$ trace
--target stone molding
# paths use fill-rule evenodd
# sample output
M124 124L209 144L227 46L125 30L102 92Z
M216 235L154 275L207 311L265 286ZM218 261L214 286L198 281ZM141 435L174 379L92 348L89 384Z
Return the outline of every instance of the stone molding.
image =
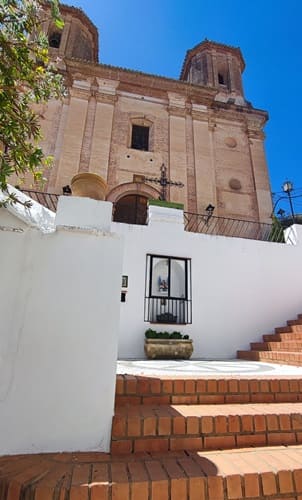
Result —
M157 190L153 187L143 182L141 183L132 182L128 183L121 184L113 188L107 195L106 200L115 203L121 198L128 195L135 194L148 197L146 198L153 198L157 199L160 195L160 191Z

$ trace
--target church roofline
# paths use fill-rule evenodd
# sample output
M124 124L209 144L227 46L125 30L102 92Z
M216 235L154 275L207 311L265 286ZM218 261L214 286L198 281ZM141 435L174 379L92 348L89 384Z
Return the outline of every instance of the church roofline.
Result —
M147 73L141 71L102 63L98 63L75 58L69 58L65 60L68 66L73 64L77 65L83 65L104 70L110 73L104 77L115 80L121 80L121 73L135 76L136 75L140 76L149 80L154 80L151 82L143 84L151 89L156 87L156 82L162 82L170 85L173 84L173 88L159 85L157 88L162 88L162 90L167 91L176 92L182 89L186 89L188 96L190 91L196 95L200 95L201 91L204 95L204 98L211 101L214 108L218 109L239 110L245 113L249 114L253 113L260 116L264 125L268 118L268 112L254 107L250 104L247 106L240 106L235 104L225 103L221 103L214 100L215 96L218 92L216 88L197 84L169 77ZM93 70L91 74L93 76L97 76ZM111 71L118 74L113 75ZM137 85L137 80L135 80L135 84Z
M210 96L215 96L217 93L217 89L213 87L193 84L191 82L181 81L179 79L156 74L148 73L142 71L118 66L114 66L109 64L98 62L94 62L85 60L78 58L71 57L65 59L66 63L74 63L82 65L83 64L89 66L97 67L101 69L112 70L119 73L114 79L120 79L120 72L136 75L160 81L164 81L168 83L173 83L177 86L183 86L191 88L195 88L197 90L202 90Z
M199 43L192 48L187 51L185 57L181 70L180 77L181 81L185 76L188 64L189 64L193 56L200 51L200 49L206 50L209 49L213 49L231 52L240 60L241 66L241 72L243 72L245 68L245 62L242 55L240 48L220 43L206 39Z

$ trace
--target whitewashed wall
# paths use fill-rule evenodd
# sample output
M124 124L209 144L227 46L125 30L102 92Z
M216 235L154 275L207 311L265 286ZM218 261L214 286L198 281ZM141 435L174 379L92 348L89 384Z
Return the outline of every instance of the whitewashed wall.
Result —
M0 454L87 450L108 451L113 410L117 351L119 345L119 358L143 358L144 332L150 325L144 322L144 304L146 257L148 253L192 259L192 292L193 324L182 327L171 325L170 330L181 329L194 339L194 357L222 359L235 356L235 350L249 348L249 341L257 341L265 333L301 312L302 290L302 226L295 226L291 236L296 245L286 245L184 232L181 211L155 207L151 208L149 226L130 226L111 222L111 203L82 199L61 197L56 218L35 203L30 215L20 209L0 209L0 317L1 325L0 348ZM121 273L129 277L126 303L120 303ZM125 246L122 265L122 238ZM119 327L119 309L122 314ZM163 324L157 329L168 328Z
M299 242L295 246L219 236L214 236L185 232L181 223L181 211L151 207L151 218L149 226L139 226L114 223L114 230L124 236L125 242L123 273L129 276L129 285L125 303L121 303L121 319L119 339L119 358L144 358L144 331L151 326L158 330L180 330L192 337L194 341L194 351L193 358L226 359L235 357L237 349L248 349L250 341L259 341L263 333L269 333L277 326L283 326L286 320L293 318L302 311L302 226L294 226ZM192 299L193 321L191 325L154 325L144 322L144 301L146 257L147 253L192 258Z
M121 238L109 232L112 207L111 203L83 199L61 197L54 226L44 224L45 233L27 219L28 213L24 212L22 217L16 216L4 209L0 209L0 316L1 326L0 349L0 454L87 450L109 450L114 401L122 254ZM36 222L44 217L39 213Z

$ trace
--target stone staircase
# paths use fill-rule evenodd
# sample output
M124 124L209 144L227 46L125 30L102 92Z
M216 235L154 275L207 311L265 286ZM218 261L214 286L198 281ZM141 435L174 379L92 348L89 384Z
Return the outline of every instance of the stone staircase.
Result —
M255 342L251 343L251 351L238 351L236 356L240 359L284 364L302 366L302 314L298 314L297 319L287 321L287 326L283 327L277 327L274 334L267 334L263 335L263 342Z

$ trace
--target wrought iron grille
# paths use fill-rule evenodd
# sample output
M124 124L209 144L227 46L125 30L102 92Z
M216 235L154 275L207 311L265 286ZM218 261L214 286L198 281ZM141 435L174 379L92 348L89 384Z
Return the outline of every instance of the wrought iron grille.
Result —
M192 301L187 299L152 297L147 297L146 295L145 301L144 321L155 323L178 324L188 324L192 323Z
M50 210L54 211L54 213L57 209L57 205L59 197L59 195L57 194L42 192L37 191L33 190L21 189L22 192L27 195L35 201L36 201Z
M283 228L278 224L269 224L252 221L229 218L215 216L207 214L199 214L184 212L185 230L191 232L242 238L265 241L284 243Z

